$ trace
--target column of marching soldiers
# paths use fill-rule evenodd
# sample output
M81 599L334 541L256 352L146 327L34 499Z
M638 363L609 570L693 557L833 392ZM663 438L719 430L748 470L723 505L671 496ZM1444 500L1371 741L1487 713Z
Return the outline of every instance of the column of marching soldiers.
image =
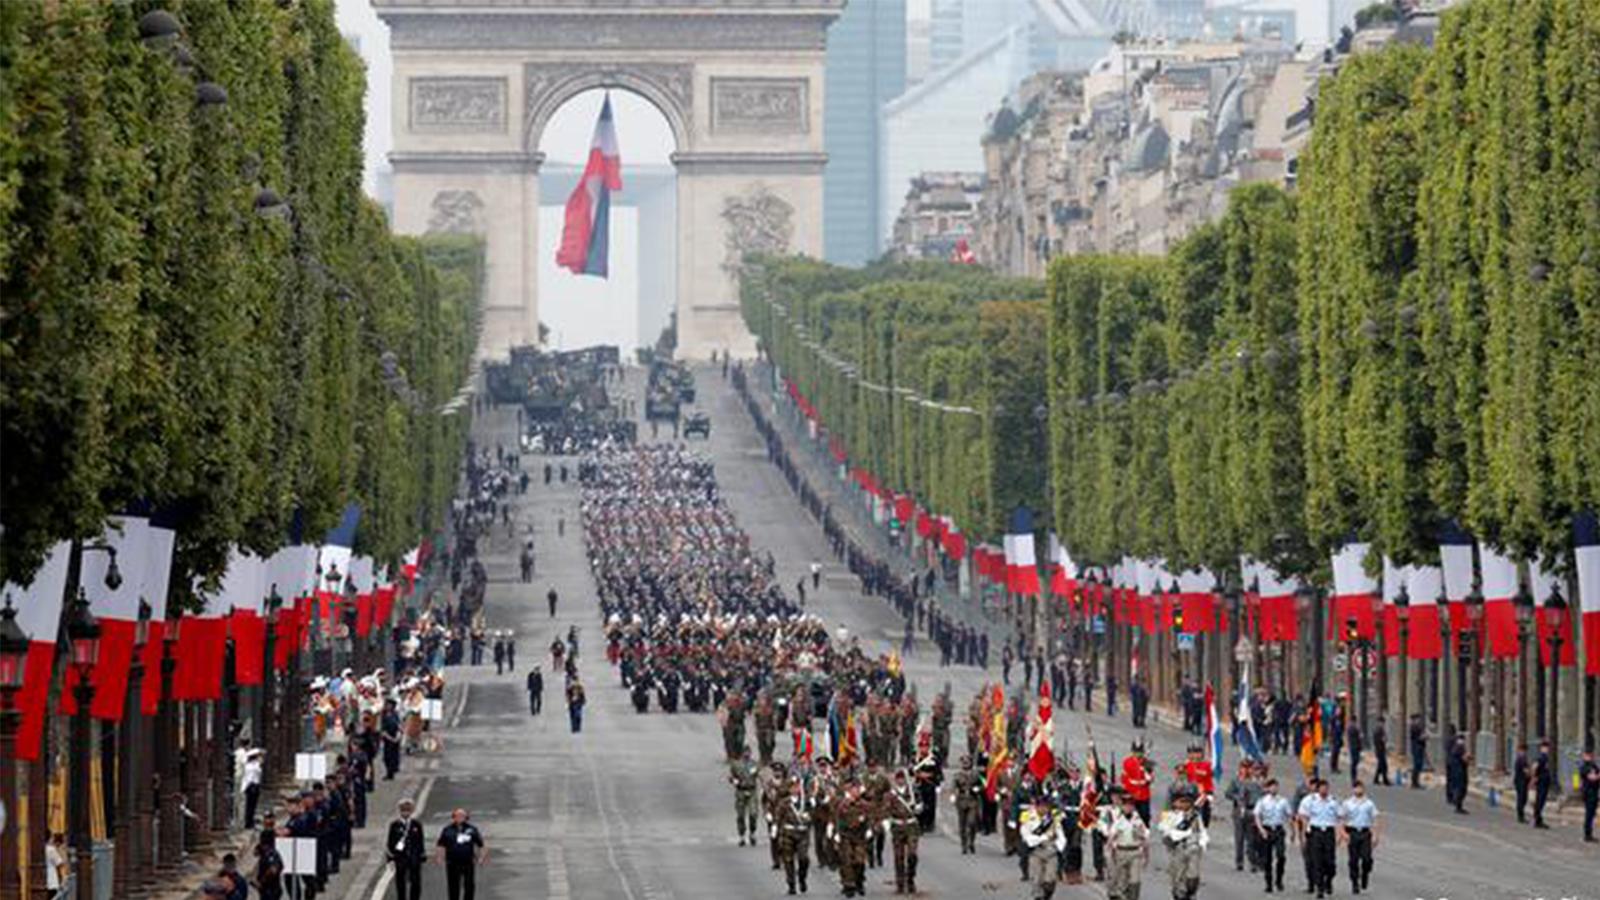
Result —
M1196 897L1217 793L1212 765L1197 745L1180 761L1163 812L1151 812L1155 764L1138 743L1120 764L1103 765L1091 739L1082 762L1049 755L1049 690L1044 678L1036 712L1023 695L989 684L967 705L966 750L947 779L954 705L948 685L924 707L894 652L871 655L843 628L834 633L779 588L771 554L757 554L718 492L711 461L678 445L613 447L584 458L579 466L584 534L597 587L609 659L640 714L655 700L662 710L714 711L720 724L740 847L766 845L791 894L809 892L812 863L836 873L845 896L865 894L867 870L892 863L897 893L916 894L920 837L935 830L941 793L954 806L961 854L976 854L979 835L997 835L1037 897L1050 897L1057 883L1082 883L1087 865L1113 898L1137 898L1153 842L1164 845L1174 898ZM1246 762L1222 795L1235 805L1236 866L1263 872L1267 892L1282 891L1286 845L1292 836L1303 842L1308 885L1319 897L1332 892L1336 847L1349 846L1351 889L1367 889L1378 811L1360 789L1341 802L1309 768L1292 801L1281 795L1264 762ZM778 760L780 739L789 746L788 762Z

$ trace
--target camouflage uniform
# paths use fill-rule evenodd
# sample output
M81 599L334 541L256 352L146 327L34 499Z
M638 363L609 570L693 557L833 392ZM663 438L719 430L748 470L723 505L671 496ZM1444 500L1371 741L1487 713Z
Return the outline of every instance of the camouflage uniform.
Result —
M875 820L870 802L863 796L858 795L846 798L837 806L834 825L839 854L839 868L843 893L848 897L864 894L868 844Z
M892 841L897 893L916 893L915 882L918 856L917 851L921 831L918 819L921 807L913 788L900 780L886 799L890 836Z
M741 758L730 764L729 780L735 791L735 805L737 829L740 840L740 846L745 846L747 838L752 847L756 842L758 809L757 798L759 786L759 773L755 763L747 758Z
M802 793L792 793L776 805L772 824L775 833L774 840L785 875L789 894L796 893L797 880L800 892L806 892L809 867L808 843L811 829L810 805Z

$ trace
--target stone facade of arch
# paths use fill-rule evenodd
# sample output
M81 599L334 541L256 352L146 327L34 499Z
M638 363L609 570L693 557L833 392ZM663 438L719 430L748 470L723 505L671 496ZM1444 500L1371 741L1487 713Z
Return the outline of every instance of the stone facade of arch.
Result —
M724 349L748 355L754 346L740 319L735 275L742 254L753 251L822 254L823 72L826 31L846 0L372 0L392 34L394 143L392 152L395 228L406 233L474 228L482 231L488 247L488 294L480 352L489 357L537 340L540 304L561 301L538 296L538 253L554 251L556 236L539 234L539 141L560 105L585 90L612 86L642 95L664 114L676 141L678 354L695 360Z

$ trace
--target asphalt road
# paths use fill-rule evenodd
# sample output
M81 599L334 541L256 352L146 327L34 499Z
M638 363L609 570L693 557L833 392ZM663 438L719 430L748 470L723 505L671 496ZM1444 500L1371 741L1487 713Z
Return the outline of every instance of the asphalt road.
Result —
M485 834L491 856L479 873L478 897L493 900L650 900L777 897L786 893L779 874L770 870L768 847L738 848L715 720L708 715L635 714L604 654L578 520L576 481L542 485L542 458L523 458L535 478L527 496L517 499L516 537L498 534L484 555L491 579L487 608L491 627L516 629L518 671L497 677L492 666L452 668L448 679L469 686L460 722L446 733L444 757L428 783L423 819L431 840L453 807L466 807ZM1600 853L1571 830L1540 833L1517 825L1511 812L1476 807L1470 816L1447 814L1440 792L1378 787L1373 795L1387 819L1370 894L1379 898L1544 898L1600 896ZM699 373L700 400L715 424L709 443L721 487L755 546L776 554L781 583L793 584L817 557L826 564L823 588L809 597L811 609L881 651L901 640L900 620L882 600L861 596L857 583L827 554L820 530L798 505L766 455L731 387L709 368ZM918 883L926 897L1031 897L995 838L981 838L977 857L960 857L950 833L955 813L946 800L939 813L940 834L923 838ZM558 677L552 676L548 644L574 624L581 630L580 670L590 698L584 731L570 735ZM1234 872L1231 828L1219 815L1203 870L1202 897L1254 897L1262 892L1256 876ZM924 699L951 681L959 711L990 673L968 668L938 668L936 655L923 642L906 664ZM1088 717L1104 753L1124 754L1134 731L1097 713ZM513 414L505 410L479 417L478 442L513 444ZM546 672L545 713L530 718L522 686L528 667L537 662ZM1077 753L1083 748L1083 715L1057 709L1057 747ZM530 586L518 582L515 551L529 528L538 546L538 573ZM1159 768L1169 768L1187 740L1173 728L1151 728ZM1147 897L1167 897L1163 852L1157 849L1145 877ZM891 895L891 868L869 871L869 894ZM814 871L811 894L838 896L838 884L830 873ZM1102 898L1104 888L1090 884L1058 890L1057 897ZM1293 847L1286 881L1294 896L1305 882ZM429 866L424 896L444 897L442 873ZM554 585L562 599L551 618L543 596ZM964 716L957 714L953 744L961 747ZM1338 893L1348 891L1341 857Z

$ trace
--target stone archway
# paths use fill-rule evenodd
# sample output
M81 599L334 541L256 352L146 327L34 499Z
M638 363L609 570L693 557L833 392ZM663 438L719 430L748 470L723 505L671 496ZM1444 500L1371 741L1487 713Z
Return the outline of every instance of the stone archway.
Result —
M754 346L739 316L735 271L742 254L753 251L822 254L822 84L826 30L845 0L523 0L494 4L475 0L372 0L389 28L394 61L394 219L402 233L444 227L482 232L488 243L488 297L480 352L491 357L538 338L537 253L553 252L555 237L538 233L540 139L555 110L582 91L605 87L624 88L652 102L666 118L677 142L677 311L680 356L702 359L715 349L749 354Z

